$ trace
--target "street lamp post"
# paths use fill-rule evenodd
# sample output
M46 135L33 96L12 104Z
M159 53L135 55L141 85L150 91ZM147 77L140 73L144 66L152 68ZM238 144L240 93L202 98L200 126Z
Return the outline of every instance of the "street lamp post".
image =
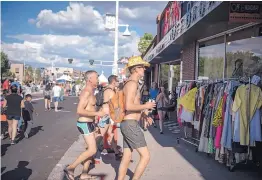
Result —
M114 16L111 14L107 14L106 19L106 29L112 30L113 28L115 32L114 47L114 59L113 63L112 74L117 75L118 75L118 27L126 27L126 29L124 33L123 32L123 36L130 36L131 34L128 29L129 25L127 24L120 24L118 23L119 15L119 1L117 0L116 3L116 9L115 16Z
M114 51L114 57L113 68L112 70L114 75L117 75L118 74L117 69L118 71L118 63L117 65L118 57L118 25L119 9L119 1L117 0L116 3L116 7L115 22L115 36Z

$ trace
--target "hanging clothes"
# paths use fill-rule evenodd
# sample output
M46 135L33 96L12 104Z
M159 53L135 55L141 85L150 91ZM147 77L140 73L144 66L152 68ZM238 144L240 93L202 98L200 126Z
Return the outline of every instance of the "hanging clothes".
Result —
M235 100L233 104L232 110L237 113L237 110L240 110L240 145L249 145L250 135L249 123L258 108L259 110L262 105L262 93L260 88L252 84L251 84L249 90L249 85L242 85L237 89L235 97ZM247 108L246 110L247 104L246 97L248 96L248 92L250 94L249 99L249 117L247 117Z
M182 97L178 100L178 104L182 105L184 109L185 108L187 111L194 112L195 110L195 102L197 90L197 88L193 88Z

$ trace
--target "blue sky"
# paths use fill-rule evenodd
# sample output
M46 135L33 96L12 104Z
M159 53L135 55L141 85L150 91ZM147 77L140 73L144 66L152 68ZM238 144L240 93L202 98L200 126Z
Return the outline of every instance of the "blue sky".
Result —
M26 60L27 64L35 66L50 66L50 59L54 60L56 66L65 66L83 70L88 70L88 59L94 59L100 61L113 61L114 39L114 32L107 32L104 28L104 18L106 13L115 13L115 2L1 2L1 41L3 51L8 54L9 59L22 62ZM130 24L131 37L125 37L121 36L126 28L119 28L119 57L124 56L130 56L133 54L139 54L137 47L137 43L139 39L145 32L149 32L155 35L156 31L156 26L155 21L157 14L161 13L167 2L120 2L119 7L119 19L120 23ZM111 67L97 67L93 68L101 72L103 69L107 76L111 73ZM71 66L67 62L67 58L73 58L74 62Z

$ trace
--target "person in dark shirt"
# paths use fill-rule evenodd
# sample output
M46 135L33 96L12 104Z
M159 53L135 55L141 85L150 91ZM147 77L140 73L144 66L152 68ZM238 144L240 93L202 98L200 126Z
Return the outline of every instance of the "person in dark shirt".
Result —
M25 97L24 107L22 112L23 118L25 122L25 127L26 129L24 133L25 138L29 138L29 135L31 131L31 129L33 125L33 116L34 108L31 102L32 98L31 94L27 94Z
M8 124L8 130L9 136L11 140L11 145L15 144L15 138L17 134L17 128L19 119L20 121L21 113L21 108L25 107L24 106L23 99L20 95L16 94L18 93L18 88L16 85L12 85L11 88L11 94L7 96L6 97L4 102L3 107L7 107L6 112Z

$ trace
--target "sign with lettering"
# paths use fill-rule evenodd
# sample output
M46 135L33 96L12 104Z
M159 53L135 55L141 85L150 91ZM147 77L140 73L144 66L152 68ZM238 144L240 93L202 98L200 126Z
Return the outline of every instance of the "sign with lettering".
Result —
M250 2L246 1L244 2L230 2L229 15L229 21L232 22L262 22L262 5L254 2Z
M144 58L145 60L150 61L160 53L174 41L177 39L195 24L198 22L209 13L219 5L223 2L221 1L197 1L193 6L179 21L175 21L173 26L164 37L156 46L155 48L147 53Z
M171 1L165 9L162 14L162 19L160 20L161 28L160 39L162 39L170 29L174 26L176 22L180 20L181 16L181 2L177 1Z

